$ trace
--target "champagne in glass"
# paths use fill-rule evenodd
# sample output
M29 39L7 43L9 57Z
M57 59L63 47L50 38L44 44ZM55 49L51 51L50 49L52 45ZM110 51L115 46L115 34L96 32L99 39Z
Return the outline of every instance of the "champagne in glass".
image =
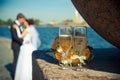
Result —
M84 27L75 27L74 30L74 46L75 50L79 52L79 56L80 55L82 51L87 45L86 31L86 28Z
M78 53L79 58L80 57L82 53L82 51L86 48L87 44L86 32L86 28L84 27L75 27L74 30L74 37L73 35L74 43L74 48ZM79 66L81 69L82 64L81 66L80 60L76 69L78 69Z
M68 53L72 46L72 36L70 35L60 35L59 37L60 43L59 41L60 45L61 49L62 47L63 52L63 56L66 57L67 57Z
M68 57L67 57L72 46L72 37L71 32L72 34L71 29L70 27L60 27L59 32L59 46L61 47L62 51L62 62L64 66L62 67L68 67L69 62L68 61Z

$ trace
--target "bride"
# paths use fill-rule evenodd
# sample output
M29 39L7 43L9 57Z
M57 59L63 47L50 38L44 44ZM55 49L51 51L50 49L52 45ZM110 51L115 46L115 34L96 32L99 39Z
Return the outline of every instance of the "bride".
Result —
M22 35L19 30L19 29L15 24L14 26L17 31L18 36L19 38L23 38L23 43L20 49L18 60L16 68L15 76L15 80L32 80L32 52L37 49L40 44L39 37L38 39L38 34L33 25L29 25L31 24L30 20L26 21L24 21L24 26L25 24L26 28L22 33Z

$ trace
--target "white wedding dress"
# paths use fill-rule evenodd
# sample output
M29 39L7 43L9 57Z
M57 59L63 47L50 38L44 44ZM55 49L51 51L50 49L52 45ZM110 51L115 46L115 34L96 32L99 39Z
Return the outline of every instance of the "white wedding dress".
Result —
M32 39L33 41L33 30L31 26L30 28L25 29L28 31L28 32L23 39L23 43L20 49L20 51L17 64L16 69L15 75L15 79L13 80L32 80L32 55L33 51L37 49L35 45L33 45L32 41L33 43ZM27 43L26 45L25 41L29 41L28 45ZM37 34L34 34L35 37ZM35 38L34 39L37 41Z

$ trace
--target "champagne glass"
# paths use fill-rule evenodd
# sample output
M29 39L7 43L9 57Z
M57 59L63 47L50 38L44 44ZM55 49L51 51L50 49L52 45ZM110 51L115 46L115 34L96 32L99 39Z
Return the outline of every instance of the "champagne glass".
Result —
M67 69L69 66L70 61L69 61L68 57L67 57L72 46L72 31L71 27L60 27L59 30L59 46L62 50L62 58L61 62L63 63L62 69Z
M87 44L86 32L86 28L84 27L74 27L74 33L73 37L74 41L74 46L73 46L76 51L78 52L78 53L79 58L81 54L84 49L86 48ZM78 67L81 67L82 66L80 62L79 60Z

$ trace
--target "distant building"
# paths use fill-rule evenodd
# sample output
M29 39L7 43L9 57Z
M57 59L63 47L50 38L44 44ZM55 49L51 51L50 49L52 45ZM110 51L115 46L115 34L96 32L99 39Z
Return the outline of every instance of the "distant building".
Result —
M74 22L77 23L79 22L79 14L77 10L75 10L74 17Z
M79 26L89 26L87 23L78 12L79 11L75 10L74 14L74 18L73 22L75 23L71 23L74 25ZM70 25L71 25L71 24L70 23Z

